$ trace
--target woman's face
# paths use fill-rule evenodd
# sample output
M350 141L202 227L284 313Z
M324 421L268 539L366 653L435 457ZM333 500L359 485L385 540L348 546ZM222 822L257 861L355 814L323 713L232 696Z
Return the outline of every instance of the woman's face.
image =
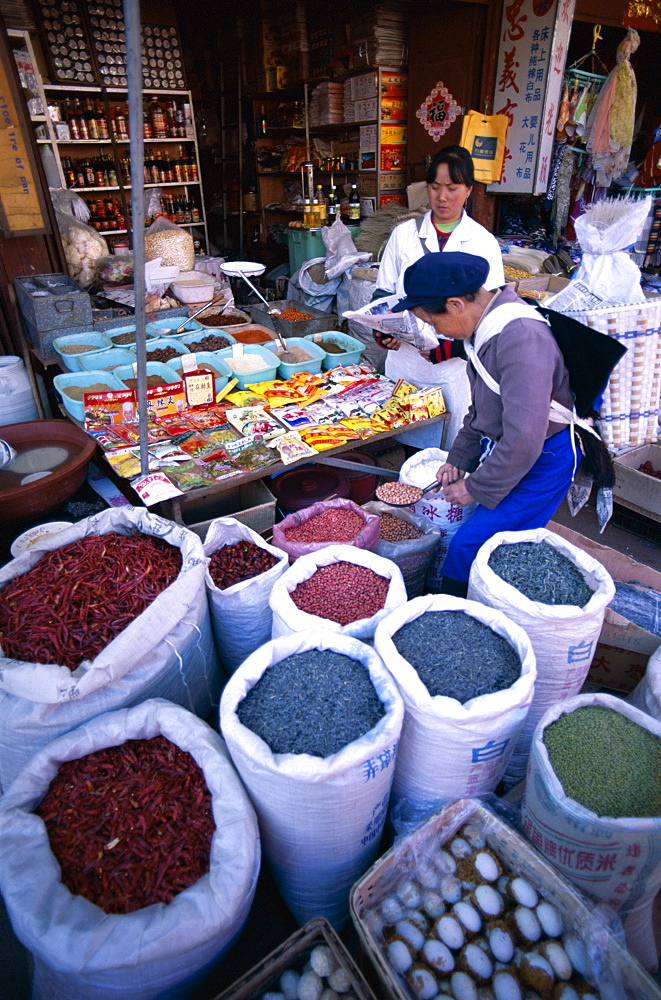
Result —
M461 183L452 182L447 164L443 163L437 167L435 182L427 185L429 201L435 220L440 223L451 223L456 221L460 218L464 205L472 190L472 186Z

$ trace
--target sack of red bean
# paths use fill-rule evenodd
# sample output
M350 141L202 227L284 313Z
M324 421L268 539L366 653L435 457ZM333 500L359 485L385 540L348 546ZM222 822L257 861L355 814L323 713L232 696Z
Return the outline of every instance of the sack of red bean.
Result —
M375 500L364 504L363 509L379 517L380 537L372 550L377 554L394 561L402 572L409 600L426 592L425 583L427 572L441 540L441 528L430 525L427 518L413 513L406 509L395 509L387 504Z
M232 673L248 655L271 638L272 618L269 597L274 584L288 567L288 557L286 553L269 544L257 533L231 516L214 519L209 526L204 545L204 554L210 558L206 582L216 646L224 666Z
M273 615L272 638L310 629L322 628L363 639L371 639L378 622L393 610L406 602L406 589L400 569L390 560L361 549L347 545L333 544L296 560L275 584L271 592L270 603Z
M395 684L372 648L353 638L321 629L276 638L253 653L229 679L220 702L221 733L257 812L266 854L279 891L300 924L315 916L324 916L338 928L348 917L350 887L376 857L385 820L404 708Z
M273 543L287 553L292 562L301 556L317 551L330 544L347 544L372 551L378 540L379 534L378 519L349 499L338 498L332 500L322 501L288 515L273 527Z
M220 689L220 675L205 587L206 561L200 540L192 531L140 508L125 507L108 510L38 542L28 552L0 568L0 787L6 787L29 758L49 741L98 715L154 697L164 697L203 717L207 715Z
M33 1000L145 1000L190 997L196 986L195 974L222 956L242 928L252 904L260 863L259 835L254 810L218 735L205 722L167 700L153 699L139 705L99 716L51 742L30 760L0 800L0 887L15 933L34 958ZM89 897L102 882L105 895L96 902ZM65 817L51 824L58 803ZM75 810L71 818L66 817L66 796ZM147 888L158 900L151 906Z

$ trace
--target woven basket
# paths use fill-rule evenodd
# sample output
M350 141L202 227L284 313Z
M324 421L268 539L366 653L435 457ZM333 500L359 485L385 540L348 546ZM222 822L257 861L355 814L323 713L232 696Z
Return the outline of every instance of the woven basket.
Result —
M611 451L621 451L657 441L660 411L661 383L661 297L644 303L573 312L566 315L623 343L628 349L612 373L605 392L600 412L601 428L604 440Z

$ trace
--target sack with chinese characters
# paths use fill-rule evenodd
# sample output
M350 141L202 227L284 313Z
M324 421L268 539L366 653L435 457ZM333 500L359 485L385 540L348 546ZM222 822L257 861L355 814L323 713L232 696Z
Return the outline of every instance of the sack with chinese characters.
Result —
M507 116L502 114L489 116L484 115L477 111L471 110L464 117L460 145L469 151L473 161L475 180L485 183L498 183L501 177L506 137L509 121Z
M630 704L646 713L661 722L661 645L650 658L644 675L627 699Z
M537 663L537 676L532 706L504 778L507 784L514 785L524 778L530 746L535 728L547 708L577 694L585 681L602 627L605 611L616 591L613 580L602 564L579 548L553 532L541 529L497 533L479 549L470 571L468 597L501 611L524 629L532 644ZM523 542L548 542L575 565L594 592L585 607L543 604L529 599L495 573L489 566L489 557L501 544L513 544Z
M544 740L544 731L561 716L591 706L610 709L623 715L639 726L661 739L661 723L618 698L608 694L592 693L574 697L548 709L536 729L531 749L522 812L523 831L533 844L564 875L593 899L606 903L617 912L624 924L628 948L645 968L655 969L659 952L655 945L652 918L654 900L661 887L661 817L602 817L567 795L551 764ZM632 772L630 780L635 783L636 775Z

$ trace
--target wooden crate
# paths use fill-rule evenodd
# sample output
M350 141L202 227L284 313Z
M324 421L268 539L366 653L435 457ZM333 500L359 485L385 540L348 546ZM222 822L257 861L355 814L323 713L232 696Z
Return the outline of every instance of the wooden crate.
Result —
M465 822L470 821L482 826L488 845L511 871L528 879L544 897L554 904L562 914L566 927L579 933L589 919L594 906L517 832L474 799L462 799L450 803L432 816L423 826L398 841L354 886L351 893L351 914L362 944L374 965L382 983L385 997L395 1000L416 1000L404 981L391 969L367 915L389 895L402 875L414 873L419 863L435 848L449 840ZM604 996L625 996L630 1000L661 1000L661 990L630 953L609 934L603 930L604 971L621 983L621 993L603 992Z
M268 955L251 970L220 994L213 1000L258 1000L264 992L277 989L277 983L281 973L290 968L301 971L314 947L318 945L327 945L340 965L346 972L351 984L351 989L358 1000L375 1000L374 995L342 942L332 927L325 918L317 917L308 922Z
M614 502L620 503L657 521L661 521L661 480L638 470L640 465L649 461L655 470L661 471L661 444L647 444L618 455L614 461L616 481L613 491Z
M181 505L181 517L184 525L197 534L203 541L211 521L218 517L233 517L259 533L271 528L274 524L276 499L261 479L228 489L212 500L207 498L197 503L193 501L187 504L184 500Z

